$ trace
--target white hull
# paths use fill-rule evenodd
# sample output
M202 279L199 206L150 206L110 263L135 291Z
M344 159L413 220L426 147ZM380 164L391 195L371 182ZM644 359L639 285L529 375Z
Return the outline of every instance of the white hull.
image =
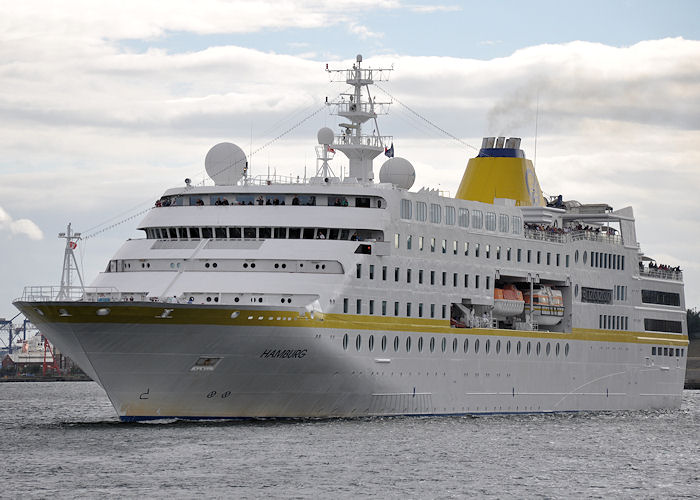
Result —
M304 317L275 326L238 326L195 324L150 324L44 322L34 313L35 320L49 339L81 365L106 391L119 416L124 420L173 417L192 418L326 417L381 415L412 415L620 410L679 407L683 383L684 359L675 357L649 358L649 343L577 340L575 335L505 330L442 329L450 333L428 333L388 330L361 330L330 328L321 321ZM199 357L222 358L213 371L192 371ZM406 352L406 337L412 338L412 352ZM368 351L369 335L374 336L374 351ZM394 337L399 337L399 352L393 350ZM430 353L429 338L435 338L435 351ZM387 335L386 351L382 351L381 337ZM418 353L418 338L423 337L423 351ZM347 349L343 348L343 336L349 334ZM360 350L355 349L357 335L361 336ZM447 340L445 353L441 349L443 337ZM520 354L515 352L518 340L522 347ZM481 345L478 353L474 351L477 339ZM527 342L531 343L530 355L526 353ZM464 339L470 344L465 354ZM457 351L451 349L456 339Z

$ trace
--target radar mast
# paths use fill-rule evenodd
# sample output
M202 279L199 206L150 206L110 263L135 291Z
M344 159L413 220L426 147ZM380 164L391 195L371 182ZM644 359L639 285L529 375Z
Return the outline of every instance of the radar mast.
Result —
M332 147L346 155L349 161L349 178L361 182L373 182L374 178L373 165L373 159L380 154L385 151L386 145L393 142L392 136L381 136L376 118L380 114L387 114L390 102L378 102L370 94L369 86L375 81L387 81L390 69L370 69L361 67L362 55L357 55L356 62L351 69L337 70L325 69L330 75L332 81L343 81L354 88L352 93L342 94L339 100L327 104L332 107L331 113L347 119L351 123L339 123L343 134L336 135ZM370 120L374 120L374 129L372 135L362 134L362 125Z

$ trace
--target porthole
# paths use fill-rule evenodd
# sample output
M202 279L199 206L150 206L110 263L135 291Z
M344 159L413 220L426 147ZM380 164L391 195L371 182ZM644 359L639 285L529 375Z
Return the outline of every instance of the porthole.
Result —
M190 296L188 300L189 304L190 303L194 302L194 297L192 296Z
M445 337L443 337L441 343L441 349L443 353L446 351L446 344L447 342Z
M368 342L368 348L370 352L372 352L374 347L374 336L372 335L370 335Z
M239 302L240 298L239 300L239 297L235 297L234 300L234 302L237 302L235 303Z
M468 338L465 338L464 341L463 345L463 349L464 353L467 353L469 348L469 342Z
M565 357L568 357L569 351L569 344L567 344L569 343L565 344L565 348L564 351Z
M348 334L346 333L343 338L343 349L346 350L347 350L348 344Z
M283 297L281 300L281 303L285 303L285 299Z
M108 308L100 308L96 310L96 315L101 316L105 316L109 314L110 313L110 309Z
M435 341L434 337L431 337L430 342L430 351L431 353L434 352L435 346Z
M319 269L320 265L319 267L319 264L316 264L315 267L315 269Z
M511 342L509 339L506 344L506 354L510 354L511 350Z
M476 339L474 345L474 352L477 353L479 352L479 339Z
M170 264L170 268L173 269L175 268L175 264L171 262Z
M541 343L539 342L537 342L536 347L536 355L539 356L541 352Z
M219 300L218 296L216 297L214 297L214 302L218 302Z
M251 268L255 268L256 266L256 264L255 263L251 263L250 266Z
M326 267L325 264L322 264L321 267L322 270L325 270Z
M262 303L263 302L263 298L261 297L259 297L258 300L259 303Z
M146 263L146 267L148 268L152 267L150 265L150 263Z
M423 348L423 338L421 337L419 337L417 345L419 353L420 352L422 352Z
M210 266L210 264L209 263L205 263L205 268L209 268Z
M248 263L244 263L243 266L243 268L248 268Z
M279 267L279 263L275 263L274 266L275 269L278 269Z
M206 299L207 302L211 302L211 300L212 300L210 296L209 295Z
M406 338L406 351L409 352L410 352L411 348L411 338L410 336Z
M231 319L236 319L240 314L240 312L238 311L235 311L230 314Z
M497 340L496 345L496 354L498 354L500 353L501 345L501 341L499 340Z
M395 336L393 343L393 347L395 352L398 352L399 348L399 337L397 336Z
M485 352L487 355L490 351L490 339L487 339L485 345Z
M457 338L454 338L453 340L452 347L453 353L456 353L458 347L458 343Z
M217 263L213 263L212 266L213 268L217 268Z
M555 346L555 355L558 357L560 354L560 344L557 343Z
M516 347L516 354L519 355L520 355L521 351L521 341L518 341Z
M141 263L142 268L145 268L145 263Z
M355 341L356 346L356 350L359 351L360 351L361 347L361 336L359 333L356 337L356 343Z
M580 251L576 250L574 256L575 263L578 263L579 259L579 252Z
M289 297L287 300L287 303L291 303L292 301L291 297L290 299Z
M528 341L526 347L526 354L529 355L530 355L531 351L531 343L532 342Z
M387 343L387 339L385 335L383 336L382 337L381 344L381 348L382 352L384 352L386 351Z
M546 345L546 349L545 350L546 356L549 356L551 351L551 347L549 341Z
M177 263L176 266L178 269L181 267L181 263Z
M281 265L282 269L286 269L286 267L287 267L285 263L284 263ZM299 266L302 267L303 267L303 263L302 265Z

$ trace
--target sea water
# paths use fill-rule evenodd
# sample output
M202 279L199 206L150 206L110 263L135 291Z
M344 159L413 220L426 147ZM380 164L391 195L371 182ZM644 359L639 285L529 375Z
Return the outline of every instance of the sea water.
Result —
M273 421L166 421L143 423L121 423L100 386L92 382L0 383L1 498L146 497L283 498L453 498L457 497L528 498L700 498L700 391L684 391L682 405L679 410L464 417L416 417Z

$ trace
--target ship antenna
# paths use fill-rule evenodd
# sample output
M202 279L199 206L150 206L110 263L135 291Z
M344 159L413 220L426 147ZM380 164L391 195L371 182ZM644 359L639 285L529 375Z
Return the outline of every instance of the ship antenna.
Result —
M81 238L81 233L73 233L71 230L71 223L69 223L66 232L59 233L58 237L66 240L63 268L60 287L56 300L70 300L72 297L72 285L71 283L73 271L77 275L80 285L80 290L85 294L85 288L77 263L74 252L77 247L77 243Z

